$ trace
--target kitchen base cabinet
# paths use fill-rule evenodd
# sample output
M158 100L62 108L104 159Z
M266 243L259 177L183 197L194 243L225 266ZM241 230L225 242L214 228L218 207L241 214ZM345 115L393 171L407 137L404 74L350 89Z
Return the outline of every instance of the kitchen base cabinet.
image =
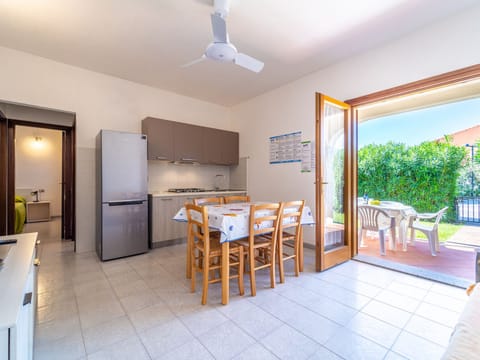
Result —
M155 247L160 242L186 237L186 227L180 223L172 220L177 211L183 206L185 199L184 197L175 197L153 197L152 206L152 246Z
M2 292L0 295L0 359L11 360L29 360L33 358L33 346L36 305L36 266L34 265L36 240L37 233L27 233L10 236L0 236L0 240L11 239L16 239L17 243L12 246L6 259L4 267L0 272L0 285Z
M238 191L234 193L226 192L185 194L168 196L169 195L156 196L152 196L151 219L151 236L153 248L172 245L186 241L187 231L187 223L172 220L180 208L182 208L186 202L192 203L194 198L217 197L233 195L244 195L247 193Z

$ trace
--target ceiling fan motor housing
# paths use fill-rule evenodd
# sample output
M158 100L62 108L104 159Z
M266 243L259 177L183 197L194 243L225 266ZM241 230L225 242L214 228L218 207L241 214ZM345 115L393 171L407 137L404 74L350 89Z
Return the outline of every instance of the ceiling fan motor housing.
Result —
M219 61L226 62L230 62L234 60L237 53L235 46L230 43L212 43L206 48L205 54L208 58Z

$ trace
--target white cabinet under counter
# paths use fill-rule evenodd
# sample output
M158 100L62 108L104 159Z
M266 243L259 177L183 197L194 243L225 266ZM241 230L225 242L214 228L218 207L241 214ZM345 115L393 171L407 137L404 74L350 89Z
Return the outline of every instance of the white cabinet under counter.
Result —
M17 360L32 359L33 353L33 341L37 294L36 283L36 268L35 264L37 233L26 233L16 235L0 236L0 241L15 239L16 243L12 244L0 270L0 359Z
M194 198L215 197L237 195L246 195L246 190L240 190L236 191L211 191L196 193L172 193L168 192L154 193L149 196L150 200L150 239L152 248L167 246L177 244L185 241L187 234L187 228L186 224L172 220L174 216L183 205L187 202L193 202Z

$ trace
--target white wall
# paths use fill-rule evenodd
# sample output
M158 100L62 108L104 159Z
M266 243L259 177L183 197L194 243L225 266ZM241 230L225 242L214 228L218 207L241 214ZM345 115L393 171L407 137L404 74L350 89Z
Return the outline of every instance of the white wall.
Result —
M248 179L248 190L253 199L288 200L301 198L306 200L308 205L315 206L314 173L300 173L299 163L289 164L270 165L268 161L268 137L300 130L304 140L315 140L315 92L321 92L341 100L345 100L479 63L480 57L480 46L476 45L480 37L480 27L477 22L480 17L480 5L440 23L435 24L416 33L393 42L388 45L354 57L246 102L232 108L232 117L236 130L240 132L240 156L249 156ZM306 242L314 243L314 229L308 229L305 233Z
M477 43L480 36L478 23L480 6L451 19L425 29L415 34L323 70L230 109L104 75L81 69L9 49L0 47L0 100L22 103L74 112L77 116L77 206L77 250L81 252L94 250L94 174L94 138L101 128L125 131L140 131L140 119L150 116L236 131L240 131L240 156L250 156L248 166L248 190L254 199L278 199L305 198L310 206L314 204L314 174L300 174L298 164L268 165L268 137L301 129L304 139L314 139L315 100L314 93L319 91L344 100L477 63L480 58L480 48ZM312 240L312 232L306 232L306 238ZM230 110L234 118L229 120Z
M15 131L15 184L16 188L26 188L35 190L44 188L44 192L40 194L40 200L47 200L51 202L50 207L51 216L61 216L62 145L62 131L20 126L16 126ZM34 137L40 137L41 141L36 141ZM26 200L35 200L32 196Z
M77 138L76 187L76 229L77 251L81 252L94 250L95 232L95 159L94 155L95 137L100 129L140 132L142 118L149 116L229 130L232 130L227 108L101 74L96 73L10 49L0 47L1 64L0 69L0 100L8 101L68 111L76 113Z

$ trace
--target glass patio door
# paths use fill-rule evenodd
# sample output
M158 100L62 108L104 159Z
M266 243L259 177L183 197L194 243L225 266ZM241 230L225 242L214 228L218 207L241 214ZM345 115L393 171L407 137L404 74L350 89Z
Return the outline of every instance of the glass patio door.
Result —
M342 262L349 260L353 255L353 215L355 211L353 197L355 185L353 180L355 173L353 165L354 153L354 136L355 127L350 115L350 105L324 95L316 93L316 100L316 239L316 271L322 271Z

